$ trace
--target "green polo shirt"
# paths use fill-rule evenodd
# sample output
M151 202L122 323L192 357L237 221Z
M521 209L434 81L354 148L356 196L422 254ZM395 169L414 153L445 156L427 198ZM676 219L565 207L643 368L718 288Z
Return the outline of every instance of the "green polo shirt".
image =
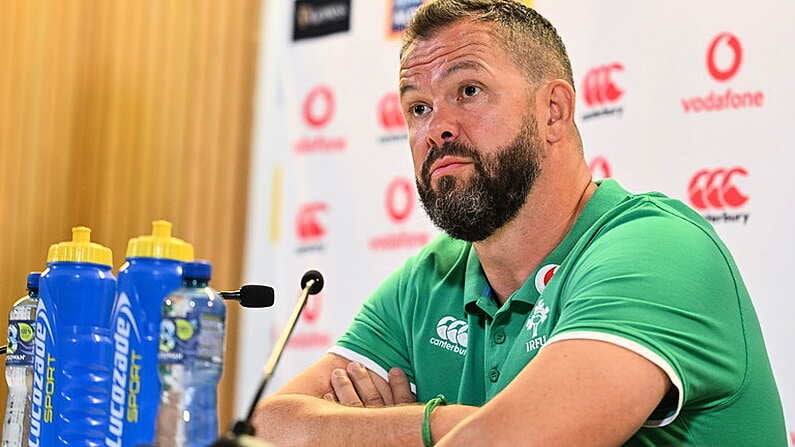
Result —
M657 193L632 195L612 180L603 180L564 240L544 259L523 286L498 307L472 244L442 235L409 260L366 301L350 327L330 352L362 363L385 378L387 369L396 366L407 372L419 402L441 393L454 403L480 406L498 394L548 344L567 339L592 339L613 343L640 354L666 372L674 386L642 428L626 445L661 446L787 446L783 412L755 311L730 253L704 219L682 203Z

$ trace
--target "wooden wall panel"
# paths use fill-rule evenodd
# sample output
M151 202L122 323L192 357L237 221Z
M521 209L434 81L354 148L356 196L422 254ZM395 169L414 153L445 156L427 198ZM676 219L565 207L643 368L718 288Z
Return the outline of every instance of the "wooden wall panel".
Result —
M194 243L197 256L214 262L214 286L220 289L238 286L241 277L256 59L260 0L180 0L55 2L40 0L13 0L4 2L0 18L0 276L0 334L6 331L5 309L23 292L26 272L43 268L49 244L69 239L71 226L86 225L93 229L93 238L113 249L115 267L121 266L128 238L149 232L151 220L161 218L173 221L176 235ZM230 304L226 370L220 389L222 426L226 428L233 409L237 308ZM4 409L6 389L4 380L0 385L0 400Z

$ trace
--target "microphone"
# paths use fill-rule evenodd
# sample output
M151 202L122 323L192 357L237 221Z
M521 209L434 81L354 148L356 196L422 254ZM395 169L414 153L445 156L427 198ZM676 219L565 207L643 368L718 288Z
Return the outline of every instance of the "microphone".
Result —
M262 308L271 307L274 303L274 291L272 287L261 285L244 285L239 290L231 291L221 291L219 293L224 299L238 301L242 307L251 308Z
M309 270L302 276L301 283L301 288L305 289L309 287L308 295L313 295L318 294L323 288L324 284L324 280L322 274L316 270ZM315 281L311 284L309 282L311 281Z
M236 421L226 435L213 443L210 447L223 447L244 446L248 443L257 443L252 445L266 445L251 438L255 433L251 420L256 409L257 404L273 375L275 369L282 355L288 340L292 333L309 296L319 293L323 289L324 281L322 274L315 270L309 270L301 277L301 285L302 291L285 327L275 345L273 350L264 367L261 378L245 419Z

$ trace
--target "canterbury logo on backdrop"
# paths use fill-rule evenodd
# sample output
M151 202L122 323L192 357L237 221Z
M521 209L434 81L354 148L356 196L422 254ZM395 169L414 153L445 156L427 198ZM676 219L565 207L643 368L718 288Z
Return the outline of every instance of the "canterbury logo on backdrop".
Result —
M698 171L692 178L688 187L688 191L691 204L698 210L714 209L737 208L744 205L750 198L741 192L734 183L735 177L745 177L749 174L743 167L735 167L730 169L706 169Z
M612 78L613 71L624 71L623 65L616 62L589 70L584 79L582 86L584 93L583 97L587 105L590 107L616 102L622 97L624 92L618 87Z

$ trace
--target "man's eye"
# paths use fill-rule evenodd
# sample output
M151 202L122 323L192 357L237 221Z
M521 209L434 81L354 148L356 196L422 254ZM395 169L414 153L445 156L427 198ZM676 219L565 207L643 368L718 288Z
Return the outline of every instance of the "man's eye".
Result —
M464 97L471 97L477 95L481 90L481 88L473 85L468 85L463 88L462 92Z
M416 104L411 107L411 111L413 115L418 117L423 115L428 112L429 112L430 108L426 105L422 104Z

